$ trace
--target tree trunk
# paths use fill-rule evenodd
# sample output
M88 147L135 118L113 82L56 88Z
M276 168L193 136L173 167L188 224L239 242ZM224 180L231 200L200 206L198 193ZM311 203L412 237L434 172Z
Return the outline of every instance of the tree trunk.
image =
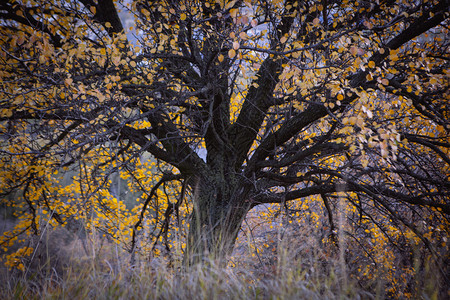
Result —
M203 261L212 259L222 265L227 264L227 257L232 253L237 236L242 223L250 207L245 199L245 188L235 181L231 180L223 180L223 176L208 176L208 178L203 177L198 179L194 189L194 207L191 217L187 245L187 249L185 253L184 260L185 265L189 266Z

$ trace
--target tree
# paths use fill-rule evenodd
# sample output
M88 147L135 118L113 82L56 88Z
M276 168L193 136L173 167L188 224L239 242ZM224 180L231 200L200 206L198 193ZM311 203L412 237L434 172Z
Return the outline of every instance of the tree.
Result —
M1 191L3 196L20 190L21 200L11 200L23 218L22 226L2 240L5 244L20 230L39 233L39 218L47 218L54 224L65 224L73 217L88 220L103 216L102 223L91 221L135 251L140 230L146 226L154 226L156 242L169 232L171 216L183 209L191 213L185 255L186 264L195 263L207 255L223 260L232 250L240 227L247 213L255 206L276 203L287 207L311 195L326 208L331 234L336 231L335 216L342 200L356 211L348 221L358 227L358 217L382 229L388 225L413 234L439 259L431 228L439 228L439 238L447 238L449 231L450 196L449 168L448 1L292 1L114 1L110 0L22 1L11 0L0 4L1 28L1 92L0 115L2 142L1 158L2 170ZM140 204L128 208L116 192L110 178L118 173L133 191L141 191ZM136 43L129 42L118 14L118 7L135 17ZM66 187L60 184L64 170L78 171ZM187 193L192 199L192 212L185 203Z

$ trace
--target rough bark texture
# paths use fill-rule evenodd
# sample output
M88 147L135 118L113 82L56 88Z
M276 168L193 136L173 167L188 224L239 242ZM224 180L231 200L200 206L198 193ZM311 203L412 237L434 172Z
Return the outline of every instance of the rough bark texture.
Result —
M226 257L232 252L235 242L237 236L243 220L250 208L249 201L241 201L246 198L245 188L241 186L237 180L231 176L224 177L223 174L211 172L208 176L204 176L197 178L194 186L194 210L191 216L187 249L188 249L184 259L186 264L190 265L194 263L199 262L206 258L218 259L222 263L226 263Z

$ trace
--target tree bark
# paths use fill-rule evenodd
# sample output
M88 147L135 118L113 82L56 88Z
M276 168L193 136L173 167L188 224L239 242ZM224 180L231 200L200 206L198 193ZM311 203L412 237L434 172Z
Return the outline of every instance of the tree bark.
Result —
M184 257L184 262L185 266L190 266L202 262L213 260L221 265L225 265L227 261L227 257L232 253L239 230L244 219L251 207L248 201L245 201L247 192L245 188L238 181L227 179L219 174L210 174L206 176L197 177L194 188L194 207L191 217L187 243L187 248Z

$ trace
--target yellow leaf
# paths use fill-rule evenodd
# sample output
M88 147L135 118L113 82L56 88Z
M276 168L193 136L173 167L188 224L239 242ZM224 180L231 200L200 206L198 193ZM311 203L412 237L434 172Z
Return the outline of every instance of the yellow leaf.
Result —
M244 16L239 17L236 23L237 23L237 25L241 24L246 25L249 23L249 19L248 16L244 15Z
M338 94L337 97L337 98L339 101L344 99L344 96L342 94Z
M136 62L135 61L131 61L130 64L130 66L134 68L135 66L136 68Z
M364 21L364 25L369 29L372 29L373 28L373 24L369 21Z
M364 168L366 168L368 165L369 161L368 160L364 158L365 159L361 159L361 163Z
M240 46L239 42L235 41L234 43L233 41L233 48L234 50L238 50Z
M180 19L183 21L186 20L187 17L185 13L183 13L180 15Z
M112 26L110 22L106 22L104 26L107 28L111 28Z
M280 40L280 41L283 45L287 40L287 37L285 36L283 36Z
M218 57L219 62L222 62L224 59L224 57L221 53Z
M237 0L232 0L234 1L227 1L229 2L225 5L224 9L226 10L232 7L233 7Z
M320 22L321 21L317 18L316 17L313 21L313 25L316 26L318 26Z
M236 51L234 49L230 49L228 52L228 56L231 58L234 58L236 55Z
M10 117L14 114L13 113L11 110L3 109L0 114L1 117Z
M374 68L375 66L375 62L373 61L369 61L368 65L370 68Z
M397 61L398 59L398 55L396 54L391 54L389 57L389 59L393 62Z
M103 103L106 98L102 93L98 92L97 93L97 98L99 102L99 103Z

